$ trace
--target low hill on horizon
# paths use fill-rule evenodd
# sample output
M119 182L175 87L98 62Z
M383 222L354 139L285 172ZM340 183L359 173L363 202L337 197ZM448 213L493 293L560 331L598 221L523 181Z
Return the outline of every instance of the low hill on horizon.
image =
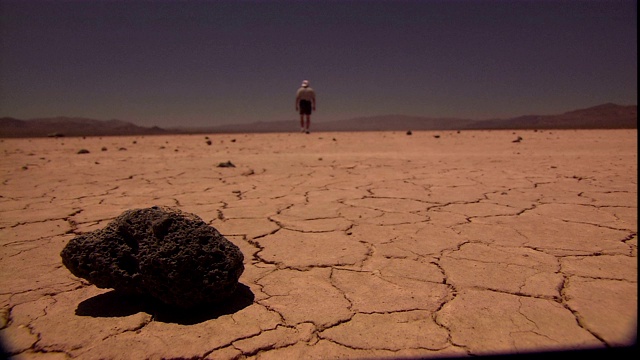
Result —
M388 115L321 122L312 122L312 132L367 131L476 130L521 129L637 129L637 105L620 105L608 103L588 108L575 110L556 115L528 115L506 119L473 120L456 118L435 118L399 115ZM299 124L298 119L270 122L258 122L246 124L232 124L201 128L174 128L144 127L120 120L99 120L83 118L60 117L25 120L6 117L0 119L0 138L23 137L84 136L109 136L212 133L260 133L297 131Z
M98 120L85 118L65 117L44 118L27 120L22 120L8 117L0 118L0 138L5 137L30 137L93 136L113 136L136 135L149 135L164 134L168 131L158 127L143 127L127 122L119 120Z
M632 105L624 106L611 103L608 103L588 108L570 111L557 115L548 115L544 116L534 115L525 116L504 120L487 120L481 121L478 128L483 129L590 129L616 129L633 128L637 129L637 105Z

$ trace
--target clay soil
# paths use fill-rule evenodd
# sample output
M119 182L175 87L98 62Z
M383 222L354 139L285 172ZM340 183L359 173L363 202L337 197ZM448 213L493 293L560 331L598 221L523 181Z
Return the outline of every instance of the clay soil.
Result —
M16 139L0 139L0 338L7 353L16 359L362 359L455 357L559 351L625 348L635 344L637 335L637 130L530 130L526 131L457 131L295 133ZM239 246L246 258L237 293L225 304L195 312L174 312L95 286L71 275L61 262L60 251L75 235L101 228L125 210L166 204L197 215Z

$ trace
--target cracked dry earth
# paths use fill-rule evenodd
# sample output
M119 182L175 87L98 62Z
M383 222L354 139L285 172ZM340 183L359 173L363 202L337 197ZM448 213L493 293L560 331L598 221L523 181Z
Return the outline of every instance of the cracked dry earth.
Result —
M217 359L342 359L465 356L542 351L624 347L636 343L637 325L637 130L542 131L384 132L288 134L246 134L81 138L1 139L0 234L0 335L6 350L17 359L149 359L172 358ZM125 210L167 204L198 215L242 249L246 269L239 281L246 293L227 309L190 318L161 316L71 275L61 262L60 251L74 235L101 228ZM229 160L235 167L217 167Z

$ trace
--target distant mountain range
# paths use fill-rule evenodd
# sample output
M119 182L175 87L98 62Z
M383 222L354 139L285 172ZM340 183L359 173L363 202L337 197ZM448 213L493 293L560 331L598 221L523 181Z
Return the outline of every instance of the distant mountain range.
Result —
M637 129L637 105L626 106L608 103L584 109L576 110L557 115L529 115L506 119L473 120L456 118L436 118L395 115L356 118L345 120L322 122L312 122L312 131L396 131L419 130L478 130L501 129ZM226 132L230 133L257 132L285 132L296 131L299 127L298 120L292 121L285 121L227 125L206 128L210 132Z
M0 118L0 137L34 137L89 136L111 136L164 134L168 131L157 127L143 127L135 125L131 123L119 120L98 120L83 118L60 117L25 120L21 120L8 117Z
M588 108L571 111L556 115L529 115L506 119L473 120L454 118L436 118L395 115L356 118L345 120L312 123L313 132L336 131L397 131L420 130L485 130L508 129L637 129L637 105L620 105L608 103ZM118 120L109 120L105 121L92 119L63 117L23 120L6 117L0 119L0 137L5 137L106 136L215 133L259 133L296 131L299 125L298 120L223 125L203 128L174 128L144 127Z

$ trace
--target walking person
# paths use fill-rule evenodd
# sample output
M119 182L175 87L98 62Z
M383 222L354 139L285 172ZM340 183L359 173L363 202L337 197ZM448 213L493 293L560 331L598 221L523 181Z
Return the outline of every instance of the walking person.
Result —
M296 94L296 111L299 111L300 116L300 120L301 132L309 133L310 123L310 118L312 111L316 111L316 101L315 92L309 85L309 80L304 80L301 85ZM306 124L305 121L305 116L306 118Z

